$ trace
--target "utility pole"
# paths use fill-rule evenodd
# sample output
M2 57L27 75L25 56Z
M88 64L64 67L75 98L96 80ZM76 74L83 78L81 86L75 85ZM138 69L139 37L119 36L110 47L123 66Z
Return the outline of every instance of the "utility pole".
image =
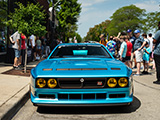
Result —
M52 19L51 24L52 22L51 26L52 30L51 28L51 39L52 43L51 41L53 49L56 45L57 45L55 37L55 20L54 7L55 3L54 5L54 0L52 0Z
M52 30L51 28L51 40L53 44L53 46L52 44L53 48L57 45L56 39L55 36L56 33L55 28L55 6L61 1L59 0L55 3L54 4L54 0L52 0L52 19L51 24L52 22L51 26Z

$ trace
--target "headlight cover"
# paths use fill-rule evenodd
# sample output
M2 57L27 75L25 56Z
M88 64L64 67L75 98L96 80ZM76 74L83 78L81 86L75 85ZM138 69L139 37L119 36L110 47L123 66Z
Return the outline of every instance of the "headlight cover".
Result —
M116 87L117 83L117 80L114 78L109 78L109 80L107 82L108 86L112 88L115 87Z
M57 85L57 81L54 79L49 79L47 83L47 84L49 88L55 88Z
M122 87L126 87L128 85L128 81L127 78L120 78L118 81L119 86Z
M46 80L42 78L38 78L40 79L37 79L36 85L40 88L42 88L46 86Z

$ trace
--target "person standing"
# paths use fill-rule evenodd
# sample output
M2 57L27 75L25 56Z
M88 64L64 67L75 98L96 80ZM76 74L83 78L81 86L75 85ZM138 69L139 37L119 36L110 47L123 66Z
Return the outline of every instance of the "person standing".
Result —
M154 48L152 35L151 32L149 35L148 33L148 38L150 42L150 46L149 46L151 51L150 56L150 61L152 61L153 60L152 64L153 64L152 70L153 69L155 69L155 60L154 62L153 55L153 50Z
M39 36L37 36L36 39L36 60L40 60L42 51L42 43L40 39L39 40Z
M29 38L29 48L33 49L32 50L31 57L32 55L32 60L35 61L36 59L36 54L35 41L35 36L32 34Z
M149 46L148 42L146 42L145 47L142 49L144 50L143 59L144 71L141 73L145 74L149 74L148 70L149 68L149 60L151 51ZM146 69L146 70L145 71L145 69Z
M147 34L143 33L142 36L144 38L144 42L145 40L149 45L150 47L150 41L147 37Z
M122 37L124 38L120 40L122 40L122 44L121 44L119 53L120 57L120 60L124 63L125 63L125 59L127 51L127 45L125 41L125 37Z
M110 36L110 40L108 42L106 48L107 46L107 48L113 56L114 57L115 57L115 53L116 43L117 42L113 41L113 36Z
M134 32L136 39L135 38L134 48L134 52L136 60L137 66L137 70L136 74L133 75L136 76L140 76L140 74L141 62L143 61L142 57L143 59L143 47L145 46L146 42L142 36L140 36L140 31L139 30L135 30Z
M106 46L108 41L106 40L105 39L106 36L103 34L101 34L100 37L100 44L104 44L102 45Z
M20 59L21 49L21 45L20 34L17 30L13 35L10 36L10 41L13 43L12 48L14 49L15 55L13 67L14 69L18 69L18 65L21 65L18 63L20 63L19 59L20 61L19 57Z
M24 67L25 61L25 57L26 43L26 37L22 32L21 35L21 55L20 59L21 63L21 66Z
M133 30L129 29L128 28L127 33L129 37L129 41L133 44L131 45L134 46L135 40L136 39L134 35L133 37L132 31ZM134 53L134 47L132 47L131 56L131 60L130 58L131 64L132 67L133 63L133 59L135 64L134 67L135 69L136 67L136 61Z
M46 45L46 43L47 39L43 36L40 38L41 42L41 47L42 45L41 50L41 56L44 57L45 57Z
M45 54L47 55L45 55L47 58L50 53L50 47L49 40L47 38L46 46L46 50Z
M127 51L125 60L125 64L129 67L132 68L131 59L131 53L133 46L131 42L129 40L129 36L125 36L125 38L124 38L127 45Z
M153 40L151 32L149 35L148 33L148 39L150 44L149 45L151 52L153 49Z
M155 81L153 81L153 83L158 84L160 84L160 20L158 24L159 29L156 33L153 39L153 43L155 44L154 53L154 57L156 68L156 76L157 80Z

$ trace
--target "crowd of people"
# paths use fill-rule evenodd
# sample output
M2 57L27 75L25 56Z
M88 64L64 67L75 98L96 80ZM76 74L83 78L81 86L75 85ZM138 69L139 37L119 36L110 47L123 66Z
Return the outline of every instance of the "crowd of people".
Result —
M132 69L136 68L137 69L135 74L133 75L135 76L139 76L141 75L141 71L140 71L142 63L143 63L143 70L142 74L150 74L148 70L150 69L148 68L155 69L156 69L157 80L153 82L160 85L160 21L158 24L159 29L153 38L151 33L147 35L147 34L143 33L141 36L141 32L138 29L133 31L129 29L125 32L119 33L118 36L110 36L109 40L106 40L106 36L103 34L100 35L100 44L102 44L107 47L107 48L114 57L118 58L129 67ZM28 44L26 41L26 36L22 33L17 32L10 36L10 40L12 44L12 48L14 49L15 55L14 61L13 68L18 69L22 66L22 68L25 64L25 53L27 48L30 48L32 52L31 56L33 61L38 60L49 55L50 51L50 45L49 40L47 40L44 36L38 37L40 36L31 35L28 39ZM62 41L58 39L57 40L57 44L63 43L62 42ZM152 67L151 67L151 63L152 63Z
M50 52L50 47L49 40L47 40L44 36L38 37L40 36L36 36L32 34L28 39L28 43L26 37L23 33L19 33L17 30L13 35L10 36L10 40L12 44L12 48L14 49L15 56L14 61L13 68L17 70L22 69L23 66L24 68L25 62L25 56L26 50L27 48L31 49L31 59L32 61L41 60L39 59L44 58L48 56Z
M132 69L136 68L136 74L135 72L134 76L139 76L142 74L152 74L150 73L149 72L149 68L153 70L157 69L156 70L157 74L157 81L155 81L152 83L160 84L160 21L158 25L159 26L159 30L155 35L153 38L151 33L147 35L148 34L143 33L143 35L138 29L133 31L130 29L129 28L126 32L122 32L121 35L115 36L110 36L109 40L105 40L106 36L103 34L100 35L100 44L102 44L107 47L107 48L110 52L115 58L119 58L122 62ZM140 71L140 69L143 69L143 72ZM143 64L143 68L142 66Z

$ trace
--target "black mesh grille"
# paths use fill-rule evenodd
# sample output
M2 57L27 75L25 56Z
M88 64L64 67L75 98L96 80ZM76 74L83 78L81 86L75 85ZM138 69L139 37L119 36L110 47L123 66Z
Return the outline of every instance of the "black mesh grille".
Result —
M106 99L106 93L93 93L89 94L85 93L86 94L58 94L58 100L84 100L91 99L89 100L102 99Z
M74 88L102 88L104 87L106 83L106 79L104 78L69 78L65 79L67 78L63 79L65 78L60 78L58 79L59 85L59 87L62 88L67 88L65 89Z

